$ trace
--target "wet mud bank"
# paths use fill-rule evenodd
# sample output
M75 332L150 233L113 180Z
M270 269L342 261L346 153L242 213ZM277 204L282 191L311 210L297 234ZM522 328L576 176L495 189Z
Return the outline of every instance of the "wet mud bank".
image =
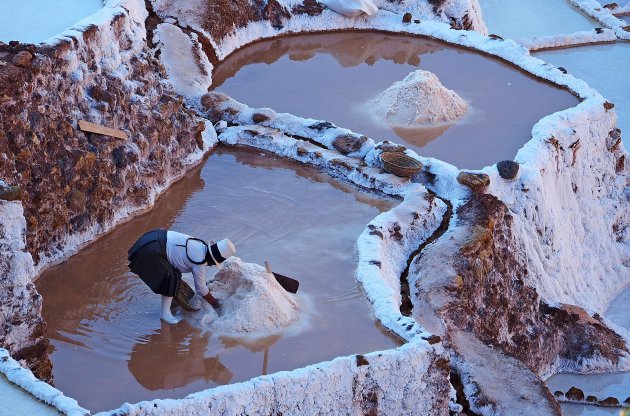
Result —
M108 230L127 216L150 207L156 195L200 159L212 144L214 132L211 126L200 120L164 82L165 72L145 43L144 20L147 14L134 2L120 2L104 9L92 24L58 38L52 44L26 45L15 42L0 45L0 138L2 192L3 208L12 214L1 216L4 230L13 230L14 237L3 256L2 313L0 317L0 344L32 368L39 377L50 380L50 365L46 357L45 324L40 316L41 299L30 282L38 271L76 251L81 245ZM124 140L80 131L78 125L79 119L122 130L128 137Z

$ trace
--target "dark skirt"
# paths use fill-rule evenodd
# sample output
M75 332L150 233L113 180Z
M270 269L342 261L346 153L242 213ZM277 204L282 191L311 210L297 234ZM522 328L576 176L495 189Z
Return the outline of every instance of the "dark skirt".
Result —
M181 272L174 267L168 262L166 251L167 230L162 229L154 229L142 235L128 251L129 269L140 277L149 287L154 293L172 297L175 295L181 280Z

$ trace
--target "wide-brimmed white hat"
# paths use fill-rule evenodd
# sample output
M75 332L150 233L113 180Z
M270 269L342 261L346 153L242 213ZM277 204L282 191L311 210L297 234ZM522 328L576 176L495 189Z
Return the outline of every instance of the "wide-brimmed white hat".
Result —
M212 259L217 266L217 267L221 267L221 264L228 258L236 254L236 249L234 245L230 239L224 239L209 246L209 254Z

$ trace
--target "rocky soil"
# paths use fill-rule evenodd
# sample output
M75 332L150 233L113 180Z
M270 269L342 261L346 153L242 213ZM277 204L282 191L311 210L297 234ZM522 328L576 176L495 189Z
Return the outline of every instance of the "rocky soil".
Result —
M76 39L66 39L53 46L37 46L14 43L0 45L0 176L6 183L4 187L5 198L21 198L26 224L26 250L31 256L36 270L55 260L99 232L109 229L126 214L150 206L156 193L187 169L192 154L203 154L201 133L205 127L164 82L165 71L144 42L144 22L127 13L120 13L105 27L92 26ZM20 302L19 308L4 309L0 319L0 345L8 348L15 358L26 360L40 377L50 379L50 365L45 363L46 348L42 337L46 327L40 316L41 299L29 281L26 299L9 297L8 302ZM77 127L80 119L125 131L128 138L124 140L83 132ZM22 344L7 341L20 323L26 323L29 330L22 334ZM23 284L10 274L2 277ZM19 195L10 194L11 189L19 189Z

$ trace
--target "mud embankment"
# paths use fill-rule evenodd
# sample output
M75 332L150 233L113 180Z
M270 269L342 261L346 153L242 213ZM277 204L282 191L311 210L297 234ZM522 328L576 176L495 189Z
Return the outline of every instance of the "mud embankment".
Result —
M0 177L7 185L19 187L18 202L9 203L22 207L25 226L16 236L26 239L20 266L11 260L11 249L3 256L2 307L0 318L0 346L7 347L15 358L24 359L40 378L49 379L51 375L46 355L45 325L40 316L41 299L30 282L36 271L74 251L130 214L149 207L157 193L186 171L188 165L200 159L207 147L201 134L205 127L164 82L165 72L145 43L144 13L117 7L112 10L112 21L91 25L71 37L62 38L54 45L0 44L0 170ZM127 136L126 140L83 132L77 127L80 119L124 131ZM2 220L2 225L9 228L20 222L20 214Z

